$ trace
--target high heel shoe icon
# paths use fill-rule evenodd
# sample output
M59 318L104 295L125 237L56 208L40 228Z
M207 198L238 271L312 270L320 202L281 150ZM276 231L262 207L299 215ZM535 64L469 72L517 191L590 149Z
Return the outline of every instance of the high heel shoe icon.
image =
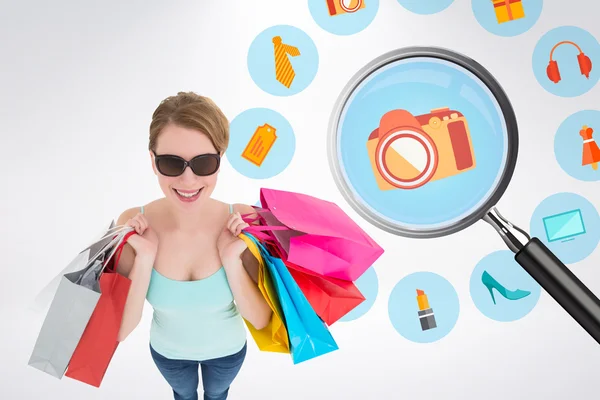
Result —
M493 301L496 305L493 289L495 289L505 298L509 300L518 300L528 296L531 292L529 291L517 289L513 291L507 289L494 278L485 270L482 275L482 283L486 286L489 291Z

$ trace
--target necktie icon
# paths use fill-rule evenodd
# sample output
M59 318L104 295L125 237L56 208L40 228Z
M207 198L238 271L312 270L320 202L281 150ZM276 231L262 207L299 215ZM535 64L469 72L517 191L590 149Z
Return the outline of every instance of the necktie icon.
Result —
M274 36L272 40L274 46L275 68L275 73L277 81L278 81L288 88L290 87L295 76L295 72L287 55L294 57L299 56L300 52L298 48L287 44L282 43L282 38L279 36Z

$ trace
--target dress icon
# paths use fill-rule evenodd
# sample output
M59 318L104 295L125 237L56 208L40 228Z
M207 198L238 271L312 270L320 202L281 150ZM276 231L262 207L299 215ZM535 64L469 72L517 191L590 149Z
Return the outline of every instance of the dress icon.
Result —
M277 80L289 89L296 75L288 56L288 55L293 57L300 56L300 52L298 48L284 43L283 44L281 36L275 36L272 40L274 46L275 68L275 74Z
M598 170L598 164L600 161L600 149L592 136L594 131L591 127L584 125L579 133L583 140L582 166L591 165L594 170Z

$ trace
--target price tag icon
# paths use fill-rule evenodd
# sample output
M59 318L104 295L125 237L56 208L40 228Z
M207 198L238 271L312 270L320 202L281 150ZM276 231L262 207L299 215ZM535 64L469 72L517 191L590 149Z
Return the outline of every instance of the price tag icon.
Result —
M263 125L258 127L250 139L243 152L242 157L252 163L260 167L264 160L268 154L277 138L276 133L276 129L272 126L266 123Z

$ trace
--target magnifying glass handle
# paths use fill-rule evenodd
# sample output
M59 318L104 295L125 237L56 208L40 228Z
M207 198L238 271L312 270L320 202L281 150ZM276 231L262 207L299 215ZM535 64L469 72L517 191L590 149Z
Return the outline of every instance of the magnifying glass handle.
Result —
M515 255L515 260L551 295L586 331L600 344L600 301L540 240L534 237Z
M515 259L583 328L600 344L600 300L537 238L530 238L528 234L519 228L513 225L501 216L498 211L494 208L484 216L484 220L492 225L500 234L509 247L515 254ZM527 242L523 245L516 236L519 232L527 238ZM518 231L513 234L512 230Z

